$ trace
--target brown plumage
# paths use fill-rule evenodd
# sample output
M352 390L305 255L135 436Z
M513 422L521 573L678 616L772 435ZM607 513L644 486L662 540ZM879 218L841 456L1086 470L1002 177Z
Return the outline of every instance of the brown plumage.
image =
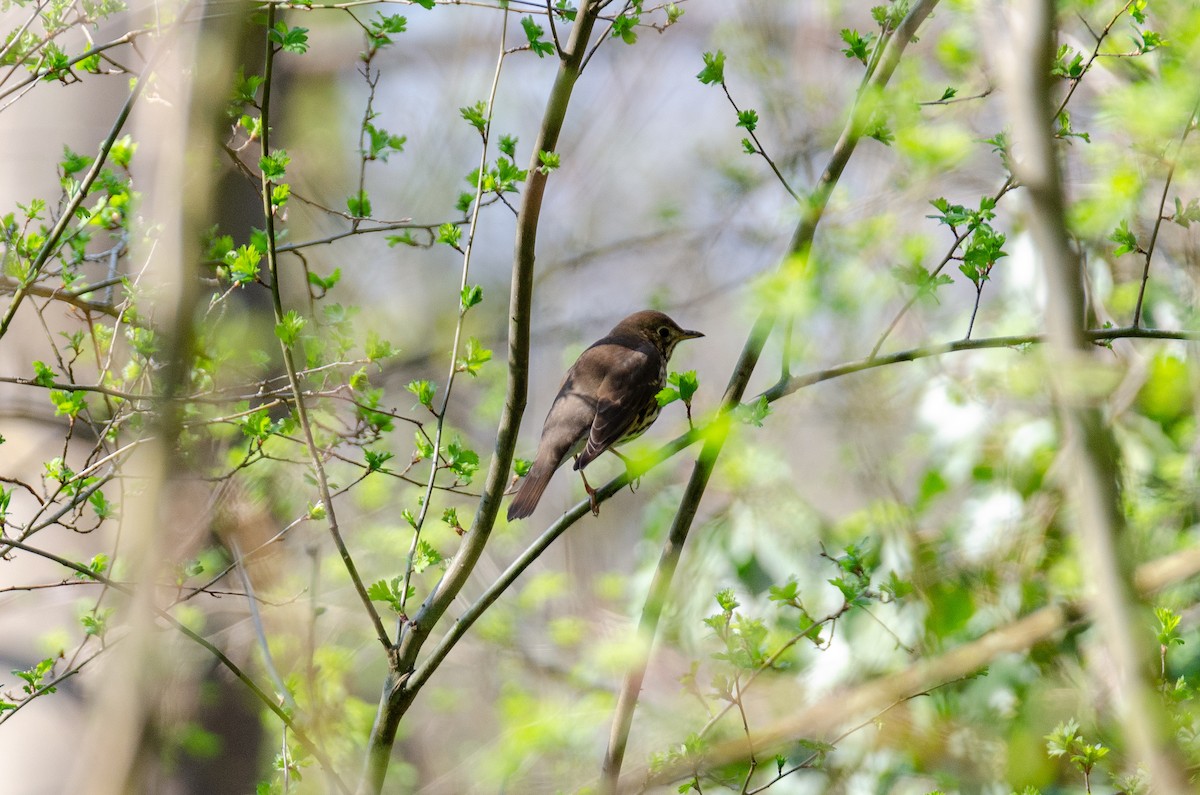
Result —
M508 511L509 521L526 517L532 513L554 472L568 456L576 456L574 468L581 471L605 450L641 435L655 420L660 409L655 396L666 384L667 363L676 344L683 340L704 336L701 332L683 329L662 312L644 310L626 317L605 336L583 352L567 373L546 418L535 459ZM584 478L594 514L598 510L593 490Z

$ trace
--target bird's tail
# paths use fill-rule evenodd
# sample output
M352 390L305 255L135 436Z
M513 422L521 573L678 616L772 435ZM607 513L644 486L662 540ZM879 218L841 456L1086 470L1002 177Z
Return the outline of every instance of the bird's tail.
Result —
M533 512L557 467L557 462L539 457L526 475L520 488L510 504L507 515L509 521L527 517Z

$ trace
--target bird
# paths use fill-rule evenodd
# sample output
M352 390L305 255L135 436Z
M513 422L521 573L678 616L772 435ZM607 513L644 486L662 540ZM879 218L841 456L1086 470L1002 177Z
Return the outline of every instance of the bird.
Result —
M568 456L575 456L574 469L581 473L594 515L598 515L598 501L582 470L603 452L640 436L655 421L661 409L656 396L666 385L668 360L678 342L705 336L701 332L682 328L664 312L643 309L621 320L609 333L585 350L567 372L546 418L534 460L508 510L508 521L528 517L535 509L551 477Z

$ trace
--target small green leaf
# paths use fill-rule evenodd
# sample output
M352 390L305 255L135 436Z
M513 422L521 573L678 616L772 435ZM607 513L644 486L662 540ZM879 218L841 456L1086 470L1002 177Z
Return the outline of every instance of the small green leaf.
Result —
M457 248L463 230L458 225L448 222L440 225L438 229L437 238L437 243L443 243L452 247Z
M33 381L37 384L44 387L49 387L53 385L55 381L54 373L48 365L39 360L33 362L33 366L35 373Z
M840 31L841 39L848 45L840 51L848 58L857 60L866 65L875 40L875 33L869 33L863 36L856 30L847 28Z
M369 331L364 346L364 353L369 361L374 362L393 357L399 353L399 349L395 347L387 340L381 337L375 331Z
M276 337L287 346L292 346L298 338L300 332L306 324L307 320L294 310L288 310L283 317L281 321L277 322L274 329Z
M736 126L745 128L750 132L754 132L757 126L759 119L757 112L752 109L739 111L738 116L738 121Z
M477 453L469 448L463 446L462 441L456 438L447 445L446 456L447 464L450 468L458 476L458 480L465 484L470 483L479 466L479 457Z
M290 162L290 157L284 149L276 149L268 155L261 157L259 162L260 170L264 179L271 181L276 181L280 180L285 176L287 167Z
M296 54L304 54L308 48L308 29L300 27L289 28L284 21L278 21L275 26L269 33L269 40L277 45L284 51Z
M482 287L477 285L462 287L460 298L460 311L464 312L482 301Z
M365 463L369 472L385 471L384 466L390 459L394 457L393 453L386 451L375 451L364 448L363 451Z
M707 85L720 84L724 83L724 68L726 55L720 49L714 53L706 52L703 55L704 67L696 76L700 82Z
M350 214L356 218L366 218L370 216L372 207L368 194L365 190L360 190L357 194L348 197L346 204Z
M560 167L560 157L558 153L545 151L539 151L538 156L540 165L538 170L544 174L548 174Z
M766 417L771 413L771 408L767 401L766 396L760 396L756 403L748 404L743 404L737 407L734 411L735 417L740 421L746 424L754 425L756 427L762 427Z
M1127 221L1123 219L1118 226L1110 235L1108 239L1118 244L1114 250L1113 255L1118 257L1128 253L1140 252L1141 248L1135 235L1129 230Z
M487 126L487 103L483 101L479 101L474 106L464 106L459 109L461 117L482 134Z
M486 348L474 337L470 337L466 342L464 355L457 360L457 371L467 373L472 376L476 376L483 365L492 359L492 351Z
M420 404L433 411L432 402L437 387L427 380L415 380L408 383L406 387L408 391L416 396Z
M555 53L555 47L553 43L543 41L544 30L536 24L532 17L526 16L521 19L521 24L525 33L531 50L541 58L548 54Z

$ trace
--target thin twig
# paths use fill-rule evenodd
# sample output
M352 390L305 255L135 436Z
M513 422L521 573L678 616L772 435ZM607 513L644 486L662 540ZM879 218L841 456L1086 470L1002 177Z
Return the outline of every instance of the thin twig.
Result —
M469 309L461 300L452 341L449 368L439 410L436 414L435 432L432 444L431 469L415 525L411 544L405 567L400 611L403 616L407 603L411 579L415 568L421 533L428 515L436 482L446 416L458 367L458 359L465 316ZM496 95L506 52L507 27L508 17L506 13L502 22L499 50L487 103L487 111L481 135L482 141L476 188L463 257L459 287L460 297L464 294L468 284L469 271L482 200L491 127Z
M318 489L330 534L355 589L373 625L378 639L385 649L391 649L391 642L378 612L369 596L340 532L322 457L314 438L305 399L300 385L291 344L281 338L280 343L298 423L301 428L317 481ZM276 323L282 323L284 318L278 273L278 259L275 247L275 214L272 199L273 183L264 174L261 179L261 193L266 229L268 267L271 280L271 292ZM275 46L270 37L266 35L263 90L261 109L262 118L261 153L264 158L269 156L270 103ZM272 4L268 9L268 31L274 27L276 6Z

